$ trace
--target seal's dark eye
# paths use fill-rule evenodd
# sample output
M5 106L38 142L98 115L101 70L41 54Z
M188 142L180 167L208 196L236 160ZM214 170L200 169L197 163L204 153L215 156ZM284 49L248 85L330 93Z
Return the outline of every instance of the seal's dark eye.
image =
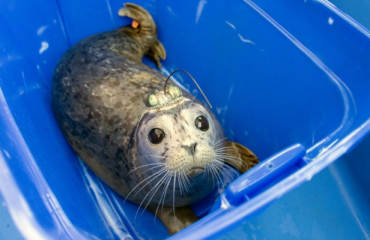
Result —
M201 115L202 116L198 116L195 120L195 126L199 129L203 131L207 131L209 129L209 125L208 121L206 117Z
M150 142L154 143L152 144L157 144L161 143L165 136L165 135L164 131L158 128L153 128L149 133L149 138Z

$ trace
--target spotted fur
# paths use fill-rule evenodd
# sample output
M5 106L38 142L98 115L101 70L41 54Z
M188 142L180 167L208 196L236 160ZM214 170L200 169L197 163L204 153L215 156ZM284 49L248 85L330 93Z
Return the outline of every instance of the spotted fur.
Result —
M156 37L156 26L146 11L132 4L126 6L124 14L136 16L145 29L135 29L130 26L92 36L81 41L66 52L57 65L53 78L52 91L52 106L57 121L68 142L86 164L103 180L118 193L129 200L140 204L161 203L166 206L186 206L201 199L212 190L215 182L203 177L205 167L214 155L212 145L224 137L222 129L212 112L184 91L182 97L165 108L159 107L148 109L145 96L156 90L162 91L166 78L159 72L143 64L141 60L145 53L155 57L166 55L160 52L160 44ZM182 184L168 178L162 183L167 186L168 192L157 191L148 197L148 193L155 187L161 176L149 182L148 177L160 169L141 166L158 162L167 164L162 168L169 172L180 171L184 172ZM154 127L162 127L166 134L164 142L158 146L152 146L148 141L148 132ZM206 133L194 127L194 119L201 114L207 116L211 126ZM196 143L196 151L192 153L191 148Z

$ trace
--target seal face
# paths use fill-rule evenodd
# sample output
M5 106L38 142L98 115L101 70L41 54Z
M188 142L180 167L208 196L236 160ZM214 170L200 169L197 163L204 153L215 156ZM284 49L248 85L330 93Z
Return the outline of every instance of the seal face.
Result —
M166 78L159 72L145 65L141 61L144 54L148 54L160 65L159 59L166 56L163 46L156 38L157 28L149 13L139 6L132 4L125 4L125 8L119 10L119 15L133 18L139 22L139 28L128 26L112 31L94 35L79 42L66 52L59 62L54 73L52 87L52 104L55 117L66 139L82 160L104 181L119 194L131 201L144 206L159 205L174 207L186 206L203 198L213 189L221 171L225 160L236 163L236 158L225 153L229 150L238 145L225 146L223 130L212 112L187 92L183 92L171 81L164 92L163 88ZM248 150L246 156L251 156Z

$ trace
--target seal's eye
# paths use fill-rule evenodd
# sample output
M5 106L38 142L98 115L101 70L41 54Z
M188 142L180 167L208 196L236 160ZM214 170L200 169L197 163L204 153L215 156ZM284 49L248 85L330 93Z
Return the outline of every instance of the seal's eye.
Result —
M201 115L202 116L198 116L195 120L195 126L199 129L203 131L207 131L209 129L209 125L208 121L206 117Z
M157 144L161 143L165 136L165 135L164 131L158 128L153 128L149 133L149 138L150 142L154 143L152 144Z

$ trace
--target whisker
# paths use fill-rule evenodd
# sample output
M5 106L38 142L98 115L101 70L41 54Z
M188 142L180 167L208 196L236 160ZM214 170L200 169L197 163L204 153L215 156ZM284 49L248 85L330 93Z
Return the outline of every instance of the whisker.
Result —
M220 153L222 154L216 154L216 156L225 157L227 157L238 160L241 160L241 158L239 157L227 154Z
M128 172L126 176L132 172L144 167L154 165L162 165L160 166L165 165L169 165L165 163L150 163L152 164L148 164L137 167Z
M173 208L175 223L176 224L177 220L176 222L175 207L175 193L176 179L176 175L177 171L175 171L174 179L173 190Z
M149 200L146 206L143 210L144 213L144 211L150 202L150 201L155 194L158 189L162 183L163 181L163 179L165 179L169 173L166 173L155 185L145 196L141 202L135 215L135 220L136 222L136 218L140 208L144 202L145 200L152 191L153 193L151 199Z
M171 177L168 181L165 191L165 195L166 196L168 188L169 188L169 185L173 176L173 173L171 173ZM164 197L162 201L162 207L161 211L163 214L163 210L165 199L166 198Z
M232 170L232 172L233 170L237 177L238 175L239 177L239 173L237 173L235 169L233 167L226 165L224 166L227 167L227 168ZM231 180L226 184L230 184L234 179L234 178L231 173L227 172L230 174L231 178Z
M235 147L221 147L223 148L219 148L215 149L215 152L219 152L223 150L235 150Z
M216 162L215 162L211 165L210 165L214 172L216 176L219 181L223 181L222 180L220 176L219 171L223 170L221 169L223 168L218 168L216 164Z
M179 185L180 195L182 195L182 179L180 173L178 177Z
M181 173L183 180L184 178L184 183L185 191L188 192L189 192L188 184L190 187L191 185L189 179L185 172L180 172L180 175Z
M216 155L216 158L219 159L228 160L240 163L241 164L246 164L244 165L248 167L248 163L244 161L240 158L234 156L222 155Z
M163 186L165 186L165 190L164 190L160 199L157 206L154 219L154 225L155 223L156 218L158 211L159 207L161 204L163 198L162 211L163 213L163 208L164 202L168 187L172 177L172 174L170 174L165 181L166 181L165 185Z
M206 168L207 175L211 175L212 183L212 188L214 188L215 184L215 176L214 176L212 171L210 171L210 166L207 165Z
M226 158L226 157L232 159L238 160L242 160L242 158L237 156L226 154L216 154L216 156L218 156Z
M215 159L219 160L223 162L227 161L226 160L230 161L234 163L243 164L248 164L246 163L242 160L240 159L236 159L230 158L226 156L227 157L223 156L217 156Z
M228 166L229 163L232 167L237 169L237 167L234 163L228 162L227 163L223 162L222 164L225 166Z
M184 178L184 174L180 171L179 179L180 185L179 183L180 190L180 194L182 195L184 194L185 196L185 185L184 187L185 182Z
M144 171L140 174L138 176L140 177L146 172L159 167L164 167L162 166L157 166L153 167Z
M146 186L155 179L159 176L160 176L160 174L167 171L166 169L163 169L158 172L157 173L158 175L152 179L143 186L142 187L134 196L134 197Z
M212 175L216 176L214 177L216 182L217 188L218 189L217 192L219 192L219 185L218 183L222 181L222 180L215 167L213 163L211 166L210 164L210 169L212 173Z
M179 185L180 194L183 195L181 194L185 194L185 179L183 171L181 171L181 168L178 173L179 173L178 177Z
M156 188L156 189L153 193L151 198L148 201L148 202L143 211L144 213L144 211L147 207L154 196L155 194L159 189L162 185L162 184L166 182L167 178L171 178L171 174L169 173L167 173L161 180L161 184L156 187L156 186L153 189ZM155 184L157 185L159 183Z
M212 145L210 145L214 148L219 144L223 142L221 141L227 140L226 136L225 138L223 138L219 140L215 143Z
M224 177L224 181L222 181L223 186L221 187L223 187L228 184L232 182L233 181L233 177L231 173L227 171L222 171ZM224 169L225 166L230 167L226 165L225 165L221 162L216 161L215 164L218 168L221 168L220 172L223 168Z
M218 160L222 160L221 159L225 161L226 159L227 161L227 163L232 165L236 168L239 168L235 165L237 163L240 164L244 166L248 169L249 167L248 163L244 161L243 160L238 158L234 159L229 156L227 157L219 157L215 158ZM235 164L233 162L237 162Z
M228 165L223 163L218 160L214 163L217 164L219 164L219 166L227 167L231 169L233 171L235 171L233 172L238 175L241 173L239 173L235 170L236 169L229 166ZM233 176L231 175L230 175L231 177Z
M233 167L228 165L225 165L223 166L231 170L237 175L238 175L239 177L240 173L239 171L236 171L238 170Z
M126 197L124 201L125 202L126 200L135 189L140 186L140 184L149 179L150 178L154 177L154 178L140 189L134 196L136 196L138 193L139 192L148 184L156 178L162 173L166 171L166 169L164 169L160 170L160 171L149 176L143 180L132 189ZM158 176L155 176L156 175Z
M232 182L234 178L233 177L233 176L229 171L225 171L223 175L224 175L224 185L226 185Z
M164 200L166 194L165 191L163 191L160 199L159 200L158 205L157 203L157 208L154 215L154 220L153 222L155 226L155 222L157 215L160 204L161 206L162 199ZM162 185L166 188L168 187L168 185L171 180L172 174L168 174L168 175L164 181L163 180L164 185ZM166 186L167 184L167 187Z
M242 159L239 157L237 156L239 155L234 155L228 150L224 150L222 151L218 151L216 152L215 150L215 154L219 156L226 156L224 157L228 156L233 157L238 159Z
M166 173L161 179L161 180L157 182L153 188L147 193L141 202L139 206L136 211L135 217L135 221L136 221L137 213L138 215L141 206L144 202L147 197L148 197L151 192L153 192L152 197L150 198L154 198L153 197L157 191L159 187L159 186L163 184L161 183L165 177L166 177L168 173ZM150 199L147 204L143 210L141 214L143 214L145 210L148 206L150 202L151 199ZM157 189L157 190L154 191L154 189Z

